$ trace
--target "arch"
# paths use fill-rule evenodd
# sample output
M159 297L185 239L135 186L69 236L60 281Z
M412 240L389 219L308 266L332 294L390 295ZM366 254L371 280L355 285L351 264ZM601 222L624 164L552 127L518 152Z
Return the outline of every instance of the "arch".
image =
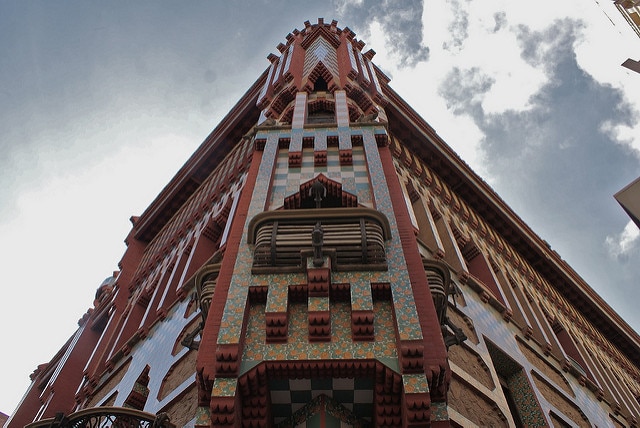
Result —
M308 102L307 109L307 123L336 123L335 110L335 102L332 100L324 98L320 98Z
M335 101L328 99L322 98L321 98L310 101L308 104L308 115L312 115L319 112L326 112L335 113Z
M359 118L364 115L364 113L357 104L353 103L355 102L348 101L347 105L348 107L348 113L350 122L356 122L358 118Z
M314 85L313 91L315 92L322 91L328 91L328 84L325 79L321 76L317 76L319 77L315 80Z
M364 114L368 114L372 113L376 110L373 102L369 96L363 91L357 87L347 83L345 89L347 97L355 102L357 106L361 109Z
M322 201L321 208L356 207L358 206L357 196L348 192L342 190L342 184L327 177L323 174L319 174L318 176L300 185L298 192L285 198L283 208L288 209L315 208L314 196L312 190L314 183L318 182L324 186L325 190L325 194Z
M238 413L242 423L252 423L259 426L281 423L285 426L298 418L297 422L303 422L309 415L293 412L294 399L283 400L275 398L274 391L283 392L300 391L309 396L313 396L314 387L303 390L296 389L299 384L307 383L311 385L315 382L322 383L322 391L334 401L354 406L353 411L343 415L343 421L356 426L366 426L374 423L378 426L401 426L403 417L413 421L415 414L425 412L424 405L429 406L430 398L414 395L405 403L401 396L410 397L402 392L402 376L377 360L315 360L310 362L290 361L263 361L237 379L242 402L252 405L243 407ZM226 397L212 397L211 406L211 419L213 423L227 419L227 412L236 410L231 402L225 401ZM352 382L362 397L370 397L369 399L360 401L358 410L355 403L340 399L348 394L340 394L341 389L332 387L348 381ZM293 416L287 422L286 415ZM286 397L281 392L277 397ZM286 410L280 414L277 410Z
M271 105L265 114L267 117L272 118L279 117L288 105L295 99L295 95L297 91L295 85L292 85L280 91L280 92L271 104Z
M295 108L294 102L291 102L284 111L284 113L280 116L279 120L280 124L291 124L293 119L293 116Z
M325 65L320 60L315 66L308 76L306 85L304 86L304 90L308 92L314 92L315 82L319 79L317 78L322 78L326 83L326 91L330 92L334 92L338 87L336 80L333 75Z

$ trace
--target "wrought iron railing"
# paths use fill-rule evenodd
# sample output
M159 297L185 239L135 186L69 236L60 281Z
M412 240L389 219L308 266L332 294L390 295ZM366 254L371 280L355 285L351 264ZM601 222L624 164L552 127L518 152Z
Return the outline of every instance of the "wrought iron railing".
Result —
M55 416L57 417L42 420L26 425L26 428L138 428L176 428L170 422L166 413L153 414L133 409L118 407L99 407L95 408L89 408L67 415L60 413Z
M467 339L462 329L454 324L447 316L447 311L449 303L449 296L455 294L455 284L452 283L448 266L442 261L427 259L423 259L423 263L429 287L442 332L444 341L447 348L453 345L458 345Z

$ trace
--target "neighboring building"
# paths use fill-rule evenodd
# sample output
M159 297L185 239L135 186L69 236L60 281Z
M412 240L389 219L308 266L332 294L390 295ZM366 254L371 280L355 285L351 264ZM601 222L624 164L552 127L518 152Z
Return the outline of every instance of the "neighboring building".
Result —
M640 37L640 0L615 0L614 3L616 7L626 20L632 28L636 34Z
M638 227L640 228L640 178L638 178L614 195L615 198Z
M82 319L78 330L51 361L34 371L32 384L7 426L12 428L38 421L33 426L76 426L106 422L127 425L138 419L143 426L255 427L326 426L424 427L429 426L637 426L640 415L640 337L446 145L428 124L389 87L389 80L371 61L373 55L351 30L320 20L288 35L266 70L140 217L134 217L119 272L99 286L93 306Z
M8 415L4 414L5 413L0 412L0 427L4 426L4 425L8 419Z
M638 37L640 37L640 0L614 0L614 5L618 10L633 30ZM621 65L640 74L640 62L629 58L622 63Z

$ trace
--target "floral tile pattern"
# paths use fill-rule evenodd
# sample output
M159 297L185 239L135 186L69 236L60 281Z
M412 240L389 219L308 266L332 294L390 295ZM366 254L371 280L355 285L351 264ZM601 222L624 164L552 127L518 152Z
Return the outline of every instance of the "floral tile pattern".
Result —
M252 282L251 268L252 256L251 249L244 238L240 244L224 311L222 317L218 340L218 344L238 344L240 339L245 308L248 302L248 290ZM266 143L263 151L261 164L258 173L252 199L248 211L243 231L243 237L247 235L249 220L264 210L277 153L280 134L276 131L267 131L258 133L256 139L266 139Z
M351 306L352 310L357 310L361 311L368 310L372 310L373 308L371 292L371 282L366 279L361 277L350 282L351 296Z
M437 402L431 404L431 421L449 421L449 416L447 408L447 403L443 402Z
M214 385L212 391L212 396L225 397L231 397L235 395L237 386L237 378L215 378Z
M291 304L289 308L288 343L265 344L265 304L256 304L251 306L243 353L243 361L248 362L252 361L257 362L268 360L311 359L362 359L385 358L397 359L392 311L390 302L381 301L374 303L375 318L374 322L375 334L375 342L353 342L351 336L350 304L346 302L332 302L330 308L332 333L330 342L312 343L308 341L308 309L306 304ZM251 366L250 362L247 367Z
M425 393L429 392L428 382L424 373L420 374L406 374L402 375L404 391L406 394Z
M266 312L286 312L288 303L288 287L291 284L281 280L275 280L268 284L269 288L268 290L266 308Z
M329 297L308 297L308 311L329 311Z

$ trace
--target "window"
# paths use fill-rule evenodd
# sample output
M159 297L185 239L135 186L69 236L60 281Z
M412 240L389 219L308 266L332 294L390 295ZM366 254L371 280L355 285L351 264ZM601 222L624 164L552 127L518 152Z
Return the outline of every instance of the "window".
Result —
M523 368L494 344L485 339L486 344L492 361L500 382L501 388L514 423L515 427L534 426L547 426L546 420L532 387Z
M307 120L307 124L314 124L325 123L332 124L336 122L335 111L335 102L331 99L323 97L310 100L308 104Z
M322 91L328 91L328 85L325 79L321 76L319 76L316 80L314 84L314 90L315 92Z

